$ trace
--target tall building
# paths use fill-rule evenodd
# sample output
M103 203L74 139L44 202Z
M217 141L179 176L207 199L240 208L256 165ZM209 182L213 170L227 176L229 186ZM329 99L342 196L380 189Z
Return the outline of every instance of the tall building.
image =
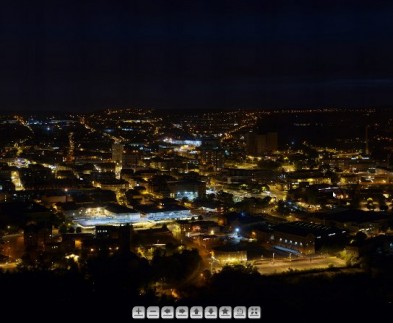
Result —
M122 157L122 169L133 169L137 168L139 162L141 158L141 153L139 150L135 149L126 149L123 154Z
M278 148L278 136L277 132L268 132L266 135L266 148L268 152L273 152L277 150Z
M367 125L365 129L365 154L368 155L370 154L369 147L369 141L368 130L369 126Z
M225 151L221 147L218 140L214 139L208 139L203 141L202 145L200 147L200 153L199 162L202 168L206 169L210 169L214 171L219 171L224 167L225 155Z
M122 159L123 155L124 145L120 143L113 143L112 146L112 160L118 164L122 163Z
M247 155L256 156L260 156L266 153L276 151L278 148L278 136L277 132L269 132L265 134L253 133L248 133L246 136L246 151Z

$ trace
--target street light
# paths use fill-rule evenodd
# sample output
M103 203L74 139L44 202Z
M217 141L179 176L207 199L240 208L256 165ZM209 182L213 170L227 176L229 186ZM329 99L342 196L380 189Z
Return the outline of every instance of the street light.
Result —
M66 188L64 189L65 193L65 201L67 204L68 200L68 188Z

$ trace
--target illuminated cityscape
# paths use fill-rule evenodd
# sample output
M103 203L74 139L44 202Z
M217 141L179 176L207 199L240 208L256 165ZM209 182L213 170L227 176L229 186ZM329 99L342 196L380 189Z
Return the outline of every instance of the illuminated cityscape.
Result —
M238 117L239 111L186 112L173 121L171 115L158 110L129 109L108 109L92 113L53 115L2 115L0 129L2 133L0 199L2 237L1 268L10 273L43 270L56 273L66 271L90 276L86 283L95 283L96 276L117 274L95 272L94 262L124 261L132 255L135 268L126 273L132 281L132 287L146 303L147 295L173 303L195 297L189 290L192 286L202 290L228 270L240 271L238 275L260 275L260 277L285 277L314 275L353 276L363 275L371 270L386 270L393 251L392 216L393 173L389 146L393 116L389 110L359 109L355 111L344 109L262 111L254 110L242 111L243 118ZM358 121L349 131L341 126L354 118ZM113 263L113 270L120 270L122 265ZM206 120L199 125L191 120ZM146 275L138 274L141 265ZM271 132L263 136L264 127ZM125 302L133 300L123 295ZM330 123L333 118L341 122Z
M393 3L384 0L274 1L248 0L143 0L109 1L12 0L3 3L0 12L0 269L1 319L16 321L127 322L137 320L255 320L268 322L365 321L389 321L393 308Z

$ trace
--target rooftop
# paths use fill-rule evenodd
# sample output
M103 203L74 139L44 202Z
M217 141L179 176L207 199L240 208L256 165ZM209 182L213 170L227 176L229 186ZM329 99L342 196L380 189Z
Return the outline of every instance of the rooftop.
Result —
M302 236L306 236L312 234L316 236L325 236L338 234L342 234L342 230L326 226L319 224L305 222L299 221L288 223L283 223L279 224L274 227L274 231L283 232L297 235Z

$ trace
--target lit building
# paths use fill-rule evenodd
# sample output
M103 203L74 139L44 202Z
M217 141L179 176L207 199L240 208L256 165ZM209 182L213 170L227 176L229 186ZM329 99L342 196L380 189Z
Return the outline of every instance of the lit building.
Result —
M172 204L173 205L169 205L161 207L156 207L148 205L139 205L135 207L135 208L142 213L143 220L148 221L159 221L174 220L189 219L192 217L189 209L180 205L176 205Z
M284 248L288 250L293 250L294 253L311 254L315 254L315 237L312 233L289 226L280 226L275 229L274 234L274 242L276 246Z
M95 187L100 188L104 190L108 190L117 191L121 189L128 189L129 185L128 181L123 180L113 179L106 178L108 179L97 179L92 182L92 185Z
M312 254L324 244L331 240L337 239L341 236L346 234L346 231L341 229L330 227L324 225L299 221L298 222L284 223L277 225L274 229L274 239L272 242L277 248L283 248L288 251L291 250L295 253L307 254Z
M113 143L112 148L112 161L118 164L120 164L122 161L123 152L124 148L124 145L120 143Z
M197 198L201 198L205 197L206 193L206 183L201 181L193 180L182 180L180 181L168 181L167 183L170 193L171 198L179 199L186 198L191 201Z
M110 172L114 173L116 168L116 164L111 162L105 162L103 163L98 163L94 164L95 169L99 171L99 172L106 173L110 173Z
M213 235L217 234L221 232L221 227L214 221L199 221L191 220L193 221L185 220L178 220L173 226L175 232L190 233L203 233Z
M63 190L53 190L45 193L41 198L42 202L46 205L50 205L56 203L64 203L73 201L72 197L68 195L67 191Z
M289 173L285 175L286 183L290 189L294 189L298 187L305 187L310 185L319 184L327 184L331 185L331 177L327 175L320 171L306 170L302 170L300 171L296 171Z
M122 169L136 169L138 165L141 158L141 154L139 150L134 150L126 149L122 156Z
M256 181L261 182L269 182L277 180L278 173L274 171L269 170L257 169L231 168L225 168L221 174L220 181L224 184L238 184L245 183L245 184Z
M139 212L127 207L122 206L111 203L105 206L79 207L73 209L69 209L63 212L67 218L71 220L75 223L83 227L92 227L102 225L118 225L136 222L140 221L141 216Z
M66 217L79 226L86 228L92 228L96 226L133 224L137 228L140 224L143 228L146 223L153 223L156 221L167 221L183 219L190 219L191 215L190 210L182 206L176 205L170 205L157 207L148 205L141 205L135 206L135 209L130 208L111 203L109 204L101 206L79 207L69 208L63 211Z
M238 245L222 245L224 246L220 246L213 249L215 259L222 265L237 263L242 262L246 262L248 258L247 257L247 250Z
M204 140L202 144L199 149L200 153L199 158L199 162L202 168L206 170L219 171L224 167L225 155L225 151L220 146L218 140L214 139L209 140Z

